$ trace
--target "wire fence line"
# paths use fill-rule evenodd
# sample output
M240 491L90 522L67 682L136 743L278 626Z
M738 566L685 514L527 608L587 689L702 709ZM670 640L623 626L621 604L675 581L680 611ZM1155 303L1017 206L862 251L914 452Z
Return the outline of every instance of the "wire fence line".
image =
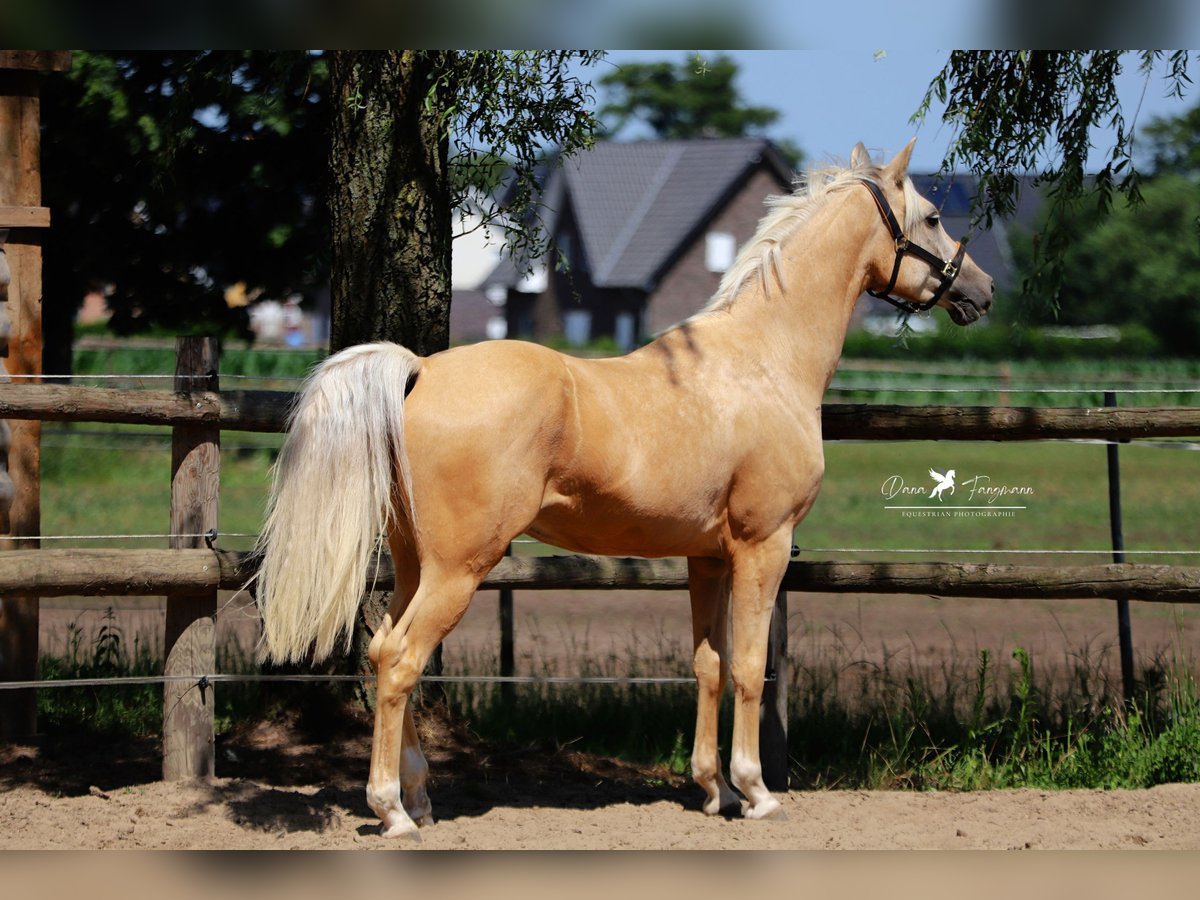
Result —
M19 541L42 540L46 541L69 540L103 540L182 539L186 538L191 539L203 538L214 542L219 538L255 538L259 536L255 533L244 533L236 532L215 534L211 531L202 533L148 533L126 534L80 534L58 535L14 536L0 535L0 541Z
M1106 387L1101 385L1074 386L1066 385L1053 386L991 385L916 386L908 385L896 385L884 382L860 384L832 383L827 390L843 392L864 391L891 393L1010 393L1033 394L1065 394L1110 393L1134 395L1141 394L1185 394L1200 393L1200 384L1189 387L1149 387L1127 388Z
M839 554L872 553L927 554L1017 554L1040 555L1112 555L1112 549L1032 549L1010 548L892 548L877 547L873 548L799 548L798 553L835 553ZM1200 550L1168 549L1164 550L1125 550L1126 555L1134 554L1157 555L1187 555L1200 556Z
M886 363L871 365L864 360L843 358L838 364L838 373L877 376L923 377L936 379L955 378L975 378L1008 381L1017 378L1029 382L1052 384L1065 378L1073 378L1081 384L1095 385L1108 383L1114 377L1127 384L1155 384L1196 386L1198 381L1193 377L1154 376L1150 374L1119 376L1104 375L1095 378L1085 375L1070 375L1040 374L1036 371L1006 372L993 369L988 371L964 371L960 365L950 364L940 369L931 367L912 368L901 365L890 365Z
M122 676L18 681L0 682L0 690L112 686L133 686L194 682L194 686L201 689L216 683L326 683L366 682L375 678L374 674L336 675L259 675L231 674ZM476 675L422 675L420 682L451 684L579 685L603 685L622 686L695 684L695 677L671 676L524 676Z
M839 554L872 553L933 554L944 553L965 554L1094 555L1111 555L1111 548L946 548L847 547L793 547L793 556L805 553L835 553ZM128 540L197 539L202 538L210 542L223 538L257 538L259 534L251 532L210 532L199 533L74 534L60 535L14 536L0 535L0 541L25 541L36 540L51 541ZM1194 550L1174 548L1170 549L1152 549L1126 550L1126 554L1159 555L1200 555L1200 549ZM512 544L552 546L534 538L520 537L511 540Z
M1031 393L1066 394L1111 392L1119 394L1161 394L1200 393L1200 381L1151 378L1132 382L1135 386L1116 386L1109 382L1057 383L1012 383L1001 375L977 373L957 373L952 377L990 379L995 384L905 385L897 385L890 381L855 383L840 376L828 389L832 391L871 391L917 393ZM114 381L171 381L178 380L208 381L213 375L181 375L160 373L117 374L109 373L76 373L72 374L15 374L7 376L13 381L97 380ZM308 376L238 374L220 373L220 381L251 381L301 384ZM898 370L893 373L867 369L843 368L838 371L843 375L849 372L866 372L877 375L893 374L898 377L939 377L936 373Z
M71 429L44 429L42 433L42 446L57 449L80 449L104 452L124 452L130 449L128 442L153 442L159 446L144 447L140 450L166 450L171 437L169 430L153 431L78 431ZM1072 443L1105 446L1113 444L1140 448L1200 451L1200 443L1187 440L1112 440L1089 438L1046 438L1043 443ZM222 449L229 452L248 451L278 451L283 438L281 434L278 440L235 444L222 442ZM828 438L829 442L852 444L874 444L879 442L863 439ZM83 443L74 439L81 437L114 438L116 443ZM976 440L961 440L957 443L993 444L989 440L981 438Z
M13 381L110 380L133 381L177 380L206 382L217 375L213 374L196 375L153 373L127 374L97 373L44 374L8 374L8 378ZM234 380L300 383L306 380L306 376L276 375L260 375L220 373L219 381Z

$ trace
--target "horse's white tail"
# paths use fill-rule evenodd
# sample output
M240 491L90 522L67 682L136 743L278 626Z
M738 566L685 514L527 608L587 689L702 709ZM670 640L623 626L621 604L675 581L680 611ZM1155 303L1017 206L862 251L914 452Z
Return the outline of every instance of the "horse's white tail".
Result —
M403 405L407 386L422 362L418 356L396 344L376 343L347 348L324 361L307 380L290 419L289 433L275 465L267 518L260 541L262 559L258 575L257 600L263 623L262 656L273 660L299 662L312 648L314 662L328 656L341 636L349 646L373 551L380 546L381 533L402 514L415 534L411 478L403 435Z

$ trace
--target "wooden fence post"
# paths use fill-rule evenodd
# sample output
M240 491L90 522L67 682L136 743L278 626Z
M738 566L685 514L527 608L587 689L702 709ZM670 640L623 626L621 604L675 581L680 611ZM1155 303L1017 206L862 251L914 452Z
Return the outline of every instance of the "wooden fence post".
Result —
M70 65L69 53L46 51L5 51L0 51L0 229L13 228L5 252L11 273L5 305L11 327L4 367L10 375L40 375L42 371L42 242L40 232L49 225L49 211L41 206L40 147L40 72L65 71ZM36 548L40 531L40 421L13 422L7 453L7 468L12 477L12 501L3 531L14 540L2 541L3 549ZM36 594L6 595L0 603L0 680L32 680L38 676L39 598ZM32 690L0 691L0 737L22 737L36 731L36 693Z
M172 486L170 542L171 549L204 548L204 535L218 526L220 451L220 425L177 425L172 431ZM212 686L189 681L168 681L164 686L163 753L163 780L212 777L214 773L214 698ZM167 595L164 673L168 675L206 675L215 672L215 625L217 590L208 590ZM175 392L193 398L196 403L210 401L218 388L219 341L214 338L178 337Z
M781 589L777 594L770 628L765 681L760 710L760 758L764 781L767 787L774 791L786 791L788 787L788 753L787 744L788 722L788 692L790 681L790 667L787 651L787 630L788 608L787 592Z

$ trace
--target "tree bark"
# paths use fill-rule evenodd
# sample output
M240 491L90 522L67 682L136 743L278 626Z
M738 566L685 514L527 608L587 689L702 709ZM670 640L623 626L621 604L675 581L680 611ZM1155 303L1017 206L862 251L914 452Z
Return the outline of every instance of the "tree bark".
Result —
M447 348L449 343L451 219L447 137L443 128L441 101L436 85L437 59L434 53L415 51L334 52L331 57L331 121L329 206L332 235L332 296L331 351L372 340L398 341L423 356Z
M448 348L451 289L451 195L448 166L449 142L443 119L444 88L438 88L440 55L430 51L334 51L330 68L331 118L329 210L332 236L331 282L332 302L330 351L361 343L384 340L400 343L422 356ZM367 650L371 635L368 625L381 621L391 595L372 591L363 601L349 663L353 670L368 671ZM369 687L361 697L370 709L374 702ZM441 669L440 646L433 661L434 672Z

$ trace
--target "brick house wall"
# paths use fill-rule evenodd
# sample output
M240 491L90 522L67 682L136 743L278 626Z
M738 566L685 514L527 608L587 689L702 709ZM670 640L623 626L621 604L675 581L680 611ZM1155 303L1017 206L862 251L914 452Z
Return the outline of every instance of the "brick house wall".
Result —
M767 197L785 192L790 189L764 166L760 166L695 236L688 247L661 278L657 288L647 299L642 325L644 336L652 336L687 318L705 305L715 292L723 273L709 271L705 265L706 235L709 231L727 232L734 236L739 252L756 231L759 222L766 213L764 202Z

